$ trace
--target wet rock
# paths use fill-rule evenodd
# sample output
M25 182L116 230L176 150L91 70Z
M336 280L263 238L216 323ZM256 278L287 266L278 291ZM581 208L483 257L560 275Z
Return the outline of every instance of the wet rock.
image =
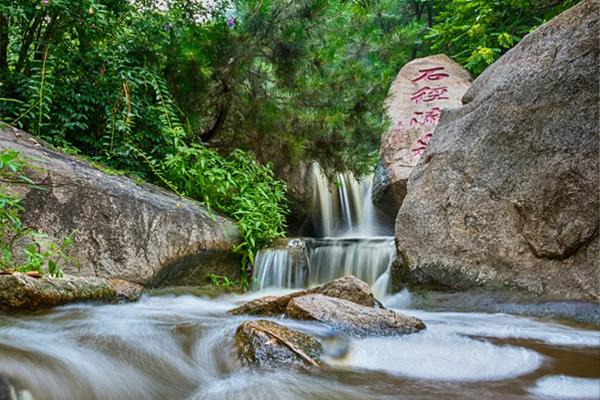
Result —
M230 251L239 241L239 233L233 221L216 214L212 215L199 203L182 198L150 184L141 184L122 175L106 173L84 161L44 146L32 144L30 135L10 127L1 127L0 132L0 148L16 149L35 167L30 170L31 178L45 190L37 190L21 185L7 185L8 190L22 198L23 220L26 226L45 233L58 241L75 231L75 243L68 251L81 265L80 275L107 278L117 278L140 284L158 286L196 284L205 283L207 274L214 273L235 278L239 276L240 259ZM65 272L75 274L75 265L66 267Z
M276 176L287 183L287 195L290 212L287 219L287 230L290 235L309 235L312 229L310 217L312 213L313 187L311 183L311 167L309 163L301 161L294 165L287 163L276 168Z
M335 329L354 336L385 336L415 333L425 328L425 324L420 320L414 317L404 315L390 310L363 306L349 301L318 294L312 294L291 299L286 308L286 316L294 319L319 321Z
M139 286L120 281L89 277L78 277L66 276L62 278L54 278L46 276L35 278L19 273L8 275L0 275L0 312L8 313L22 311L34 311L81 301L115 302L119 299L131 301L138 299L142 291Z
M319 366L319 361L323 351L319 341L308 335L288 328L267 320L260 320L256 321L246 321L237 328L234 339L237 353L243 365L264 368L295 367L307 368Z
M141 296L144 289L142 285L137 284L123 280L119 279L109 279L108 283L116 292L117 300L127 302L134 302L139 300Z
M33 396L30 391L26 389L16 380L4 374L0 374L0 400L35 400Z
M599 132L599 1L584 1L545 24L529 35L476 79L464 98L467 105L444 113L427 150L410 176L408 192L396 219L396 241L407 284L414 286L456 291L483 288L491 290L512 289L528 293L532 299L600 301L600 281L598 277L600 202L598 196L600 175Z
M380 152L380 162L375 172L373 184L373 202L383 211L394 218L406 194L409 175L417 164L432 137L436 135L435 130L443 110L462 106L461 98L470 86L471 78L466 70L445 55L441 54L413 60L406 64L400 71L391 86L385 106L391 122L390 130L382 137Z
M249 302L228 312L233 315L241 315L245 314L254 315L273 316L285 313L288 303L293 298L310 294L320 294L353 302L368 307L382 306L373 295L369 286L367 283L351 275L336 279L324 285L310 289L296 292L282 296L267 296Z
M382 307L381 303L374 297L370 287L367 283L359 279L352 275L350 275L336 279L322 286L312 289L306 291L306 294L319 294L331 297L346 300L361 305L369 307Z

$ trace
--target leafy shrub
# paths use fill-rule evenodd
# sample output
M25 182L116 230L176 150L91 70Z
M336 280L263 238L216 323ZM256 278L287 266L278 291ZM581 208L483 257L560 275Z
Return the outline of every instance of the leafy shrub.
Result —
M160 118L164 143L163 155L160 159L137 148L133 144L129 144L133 152L143 159L150 167L156 178L179 194L200 200L210 209L217 209L236 220L244 241L233 250L242 254L243 273L246 278L258 250L270 244L273 239L285 236L285 223L287 211L286 184L275 177L270 164L262 165L258 164L252 155L239 149L233 151L224 157L215 151L196 143L189 145L185 142L187 134L176 113L172 101L159 82L155 78L154 85L162 112Z
M452 0L447 3L436 19L436 23L431 29L427 37L432 43L432 51L440 51L445 52L475 74L479 74L509 49L515 45L527 34L541 24L577 3L580 0L563 0L553 1L531 0Z

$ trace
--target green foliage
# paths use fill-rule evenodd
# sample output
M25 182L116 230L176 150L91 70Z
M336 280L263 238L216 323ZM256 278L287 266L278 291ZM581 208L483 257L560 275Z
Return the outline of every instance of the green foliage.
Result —
M195 0L0 0L0 120L35 134L70 153L80 154L111 171L125 171L136 179L152 181L197 200L236 219L244 240L236 250L244 254L244 267L252 262L257 250L283 235L286 215L285 186L273 174L302 161L318 161L327 173L352 170L358 177L370 169L387 123L381 109L389 86L399 69L413 58L444 50L477 74L534 27L577 1L569 0L546 2L539 0L293 0L217 0L211 3ZM6 218L18 212L18 202L5 197Z
M73 244L73 235L69 235L59 243L48 240L48 236L24 227L21 220L20 215L23 210L20 199L9 194L3 186L7 183L14 185L25 185L39 189L34 184L23 171L27 165L16 151L4 149L0 151L0 202L0 270L15 270L21 272L37 271L42 273L42 268L46 265L46 272L50 275L56 277L62 277L62 270L59 264L73 261L65 253L66 249Z
M17 101L0 101L0 119L23 128L58 146L74 148L112 167L127 170L149 180L153 175L148 166L130 148L131 141L146 154L162 154L162 112L155 83L164 84L161 91L173 100L174 109L184 123L188 142L205 142L225 155L237 147L252 152L260 163L272 162L275 169L307 159L319 161L327 170L355 170L359 175L369 169L368 154L378 150L378 139L386 126L381 107L389 84L400 66L421 52L423 46L419 38L427 25L421 19L428 1L326 1L322 0L274 1L241 0L234 3L224 0L215 2L209 11L198 1L170 0L168 9L157 8L154 1L100 0L56 0L19 2L0 0L0 27L0 66L0 97ZM8 45L3 49L3 32Z
M436 19L436 23L427 37L432 43L432 50L445 52L475 74L479 74L509 49L519 42L522 37L544 22L577 3L579 0L563 0L553 1L531 0L453 0L448 2L443 10Z
M165 85L154 79L153 83L157 92L162 113L159 118L162 125L162 134L165 141L172 141L160 160L132 146L134 152L148 164L156 177L179 194L200 200L210 209L215 208L234 218L238 224L243 240L234 250L242 254L244 268L248 263L253 264L256 252L271 243L273 239L284 236L285 218L288 211L286 201L286 187L284 183L276 179L270 164L260 165L254 160L253 156L239 149L231 152L225 157L201 144L186 144L186 131L176 115L172 102L165 92Z
M227 288L244 287L247 285L242 282L239 282L231 279L225 276L218 275L214 274L209 274L208 277L210 281L211 284L216 286L218 287Z

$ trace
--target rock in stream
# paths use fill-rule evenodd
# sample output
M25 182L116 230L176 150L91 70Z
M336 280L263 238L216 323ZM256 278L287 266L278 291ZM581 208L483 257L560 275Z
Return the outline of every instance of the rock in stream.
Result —
M404 315L391 310L363 306L346 300L317 294L294 297L288 304L286 310L286 316L300 320L312 320L320 322L342 332L358 337L371 336L388 336L415 333L426 328L425 324L420 320L414 317Z
M373 295L369 286L367 283L351 275L336 279L324 285L310 289L296 292L282 296L265 296L249 302L228 312L232 315L250 315L273 316L284 314L289 301L293 298L310 294L321 294L327 296L343 299L368 307L382 306Z
M288 328L271 321L263 320L256 321L246 321L237 328L235 335L235 344L238 355L243 365L264 368L276 368L282 366L307 368L319 366L319 361L323 351L320 342L311 336Z

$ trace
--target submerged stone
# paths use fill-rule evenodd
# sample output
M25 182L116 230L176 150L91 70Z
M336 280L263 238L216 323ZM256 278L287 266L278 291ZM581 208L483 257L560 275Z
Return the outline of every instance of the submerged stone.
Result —
M293 330L273 322L264 320L246 321L237 328L234 341L239 358L244 366L264 368L293 367L307 368L318 367L320 358L323 352L320 342L307 334Z
M391 310L368 307L345 300L318 294L312 294L291 299L286 308L286 316L301 320L312 320L321 322L335 329L354 336L388 336L414 333L425 329L425 324L420 320L414 317L404 315Z
M108 282L111 287L115 289L117 296L117 301L133 302L139 300L141 296L144 289L142 285L137 284L123 280L119 279L109 279Z

